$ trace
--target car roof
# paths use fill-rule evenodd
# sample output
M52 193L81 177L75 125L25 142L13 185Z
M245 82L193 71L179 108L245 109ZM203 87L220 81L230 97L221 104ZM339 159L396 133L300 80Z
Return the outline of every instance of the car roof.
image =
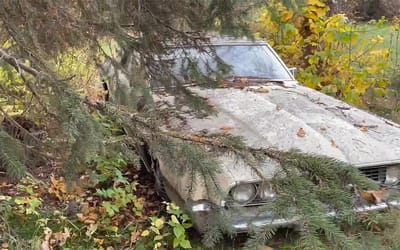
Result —
M177 45L172 43L167 47L172 48L194 47L211 46L216 46L231 45L235 46L236 45L245 45L249 46L264 45L268 45L268 43L264 41L257 39L251 39L246 37L238 38L226 36L205 36L207 37L198 38L200 42L194 45L188 45L190 44L182 45Z
M212 45L267 45L267 42L260 40L255 39L251 39L244 37L240 38L226 37L217 36L219 37L210 37L209 40L209 44Z

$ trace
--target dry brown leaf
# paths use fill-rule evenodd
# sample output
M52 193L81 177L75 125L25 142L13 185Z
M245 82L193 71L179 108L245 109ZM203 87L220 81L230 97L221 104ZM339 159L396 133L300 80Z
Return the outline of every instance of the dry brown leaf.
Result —
M44 239L41 245L41 250L51 250L54 248L52 248L50 243L50 239L52 235L52 230L50 228L46 227L45 229L44 227Z
M331 141L331 145L334 147L338 148L337 144L336 143L332 138Z
M235 89L241 89L241 90L245 88L246 86L241 84L240 85L236 85L232 87Z
M255 90L255 92L260 93L269 93L270 91L266 88L259 88Z
M383 190L374 191L376 190L362 191L360 189L360 194L363 199L373 203L375 204L380 203L385 200L387 195L388 191L387 189L381 189Z
M14 185L12 184L7 182L3 182L0 184L0 188L6 188L11 187Z
M362 127L361 126L360 131L364 132L368 132L369 131L368 127Z
M137 243L136 242L141 233L140 231L134 231L136 232L131 232L130 241L131 244Z
M304 129L302 128L300 128L297 133L297 136L300 137L305 137L306 133Z
M83 215L82 213L78 213L77 216L80 221L86 224L94 224L98 218L98 215L95 213L90 213L87 215Z
M67 240L71 236L70 231L68 228L64 227L64 232L59 232L53 233L52 238L55 239L56 242L58 246L61 246L65 244Z
M226 125L222 127L221 126L220 130L225 131L229 131L234 129L234 126L228 125Z
M207 140L203 137L195 135L193 135L192 137L191 135L191 140L195 142L201 142L202 143L206 141Z
M322 131L326 131L327 129L323 127L321 127L320 130Z

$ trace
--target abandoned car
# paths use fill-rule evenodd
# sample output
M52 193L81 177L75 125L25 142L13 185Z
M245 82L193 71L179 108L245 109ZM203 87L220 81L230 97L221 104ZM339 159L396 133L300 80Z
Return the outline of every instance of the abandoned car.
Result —
M284 151L296 149L306 153L330 157L353 165L368 177L377 182L395 185L400 177L400 126L392 121L376 116L346 103L304 86L297 82L292 71L288 68L273 49L266 42L234 39L214 39L208 44L222 61L230 66L231 72L223 88L203 88L192 83L187 88L211 103L216 112L201 118L190 114L183 115L187 118L184 123L171 121L169 129L189 134L218 133L226 129L231 135L242 137L247 145L256 148L273 148ZM208 195L205 187L200 185L188 193L187 188L191 180L185 173L176 173L165 166L161 155L146 156L146 148L142 146L141 151L145 165L155 176L157 189L161 193L166 193L171 200L186 208L198 228L205 228L206 215L216 210L228 213L232 206L246 207L246 213L230 216L230 224L236 232L248 231L250 227L277 226L288 226L294 221L283 218L274 218L270 213L255 214L252 209L272 201L277 194L267 185L259 185L260 177L231 155L219 155L219 161L222 168L216 179L224 197ZM367 203L354 208L358 211L381 210L391 206L398 207L400 203L396 200L387 202ZM260 166L265 178L271 178L280 165L271 159ZM155 101L164 101L173 104L175 98L155 87L151 93ZM212 63L213 58L206 53L196 52L178 47L177 51L188 50L185 54ZM115 71L108 74L114 77L108 77L111 90L122 81L125 76L121 70L117 75ZM238 79L247 81L245 86L239 87L233 85ZM178 55L173 59L182 62Z

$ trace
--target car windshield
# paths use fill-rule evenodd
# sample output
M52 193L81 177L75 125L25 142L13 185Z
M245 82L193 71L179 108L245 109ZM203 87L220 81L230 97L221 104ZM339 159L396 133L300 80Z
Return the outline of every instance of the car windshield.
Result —
M266 45L219 45L213 47L215 54L208 50L202 51L195 49L179 49L174 52L175 61L174 70L177 74L183 76L188 75L188 70L194 69L192 68L194 62L200 71L205 74L211 74L219 70L222 63L228 66L229 70L225 72L225 76L249 77L258 78L264 78L274 80L291 80L292 78L290 74L274 53Z

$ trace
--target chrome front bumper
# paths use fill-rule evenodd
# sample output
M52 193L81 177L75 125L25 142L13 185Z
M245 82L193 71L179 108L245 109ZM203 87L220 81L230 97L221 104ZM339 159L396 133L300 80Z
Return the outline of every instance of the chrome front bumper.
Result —
M276 218L269 214L265 215L260 215L254 216L238 214L231 214L228 216L232 230L239 233L242 232L248 232L252 228L273 227L271 228L284 227L296 227L301 225L301 220L294 218L290 219ZM206 202L202 203L198 203L191 206L191 211L193 222L197 229L201 232L205 230L207 223L207 216L214 212L212 205ZM372 204L368 205L357 206L354 210L356 213L360 213L374 211L378 211L393 208L400 208L400 199L395 201L389 201L385 203ZM327 214L330 216L336 216L336 212L328 212Z

